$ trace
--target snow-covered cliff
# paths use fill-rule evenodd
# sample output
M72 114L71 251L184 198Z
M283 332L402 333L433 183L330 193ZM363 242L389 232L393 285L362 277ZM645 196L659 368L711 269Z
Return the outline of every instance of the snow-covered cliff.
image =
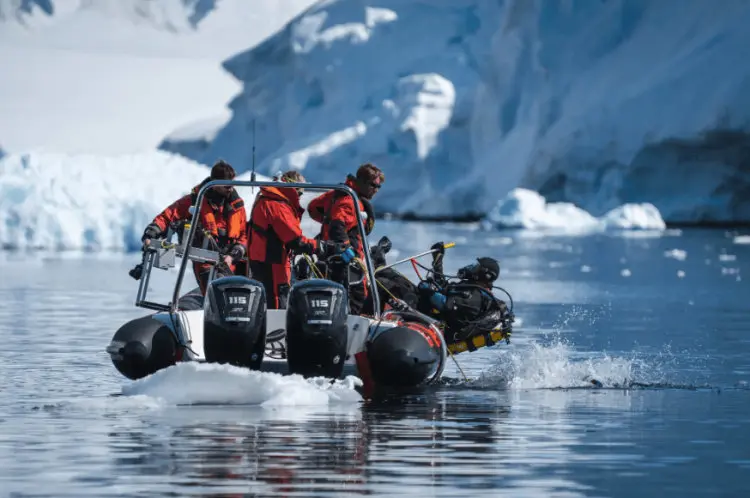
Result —
M244 91L230 105L233 115L209 147L197 160L208 163L221 155L240 167L250 168L252 120L256 119L258 170L267 174L289 168L306 169L307 176L319 181L343 181L344 176L365 161L373 161L385 170L387 187L375 199L380 208L426 214L452 214L459 205L463 211L483 208L472 184L455 192L453 188L472 166L469 127L476 92L481 44L475 49L473 44L489 39L499 20L494 4L464 0L412 1L412 0L319 2L262 44L225 62L225 68L244 83ZM496 22L484 25L479 19L494 14ZM492 30L480 36L482 29Z
M597 215L624 202L652 202L668 221L750 220L750 83L750 65L746 64L750 39L750 2L729 0L719 4L700 0L622 0L601 2L576 1L566 2L513 2L508 5L502 25L492 38L493 62L481 88L480 109L472 115L472 149L478 152L479 170L485 172L500 167L511 172L510 181L536 190L552 201L572 201Z
M571 201L598 216L625 202L653 202L667 221L750 220L750 152L750 67L745 60L750 41L750 2L726 0L719 5L703 0L505 0L328 0L317 3L265 42L224 62L225 68L244 84L243 92L231 102L232 118L208 141L188 152L180 150L180 140L169 140L169 147L206 163L224 156L241 168L250 168L251 121L256 120L259 172L272 172L287 168L304 169L308 179L337 181L363 161L374 161L386 171L386 186L375 200L378 209L427 215L456 215L487 211L516 185L538 190L551 201Z

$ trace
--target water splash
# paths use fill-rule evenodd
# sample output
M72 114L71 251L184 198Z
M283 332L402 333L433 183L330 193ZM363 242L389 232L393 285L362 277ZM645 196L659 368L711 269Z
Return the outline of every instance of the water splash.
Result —
M694 389L715 388L709 385L692 382L679 382L672 373L680 371L678 363L679 356L673 353L667 344L662 350L651 354L633 352L615 356L604 352L578 352L562 338L547 344L533 341L511 350L500 351L495 361L475 378L465 382L445 378L445 385L456 384L471 388L520 390L539 389L570 389L591 388L622 389L647 388Z
M576 325L582 323L589 327L611 315L612 309L610 303L594 308L576 305L571 306L554 321L552 328L526 342L516 342L515 347L498 351L490 366L481 372L477 378L468 383L473 387L500 387L508 389L560 389L583 388L626 388L650 386L678 386L670 373L679 372L678 356L673 353L669 345L654 353L634 352L609 353L602 351L578 351L567 339L567 333L576 329Z

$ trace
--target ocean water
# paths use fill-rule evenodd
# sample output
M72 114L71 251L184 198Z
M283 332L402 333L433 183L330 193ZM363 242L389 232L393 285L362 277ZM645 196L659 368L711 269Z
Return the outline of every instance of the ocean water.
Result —
M445 255L448 273L480 256L493 256L502 262L500 284L511 293L518 322L511 343L459 355L447 366L443 385L408 395L364 402L356 391L354 378L333 384L207 365L180 365L135 383L119 376L103 349L123 322L147 313L133 307L136 284L126 273L139 259L133 254L0 253L0 479L0 497L198 496L202 497L404 495L431 496L640 496L750 496L750 248L747 237L721 230L692 230L571 237L525 232L482 231L477 226L379 222L373 241L386 232L393 241L391 261L426 249L438 239L458 243ZM168 296L174 271L154 274L154 300Z

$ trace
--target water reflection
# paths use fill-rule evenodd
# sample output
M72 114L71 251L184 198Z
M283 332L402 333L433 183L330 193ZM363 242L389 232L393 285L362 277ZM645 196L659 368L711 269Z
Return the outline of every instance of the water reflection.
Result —
M131 489L139 483L152 492L165 475L175 488L187 488L185 494L216 497L231 496L284 495L303 491L321 496L364 494L394 490L456 489L478 477L484 480L486 489L494 485L489 464L496 452L495 444L511 436L504 432L502 421L510 414L510 406L451 402L445 394L435 392L422 395L378 400L360 408L301 413L290 417L290 411L279 412L253 407L185 407L170 409L147 422L136 422L107 433L114 471L121 482L130 482Z
M184 407L167 410L151 420L108 433L114 474L132 490L157 493L161 485L170 485L176 493L211 497L285 495L303 492L318 496L338 496L373 493L388 494L453 495L471 490L472 496L497 496L531 488L546 493L559 488L575 493L585 487L571 479L565 467L584 430L568 417L568 407L553 407L545 404L531 405L507 393L475 391L462 393L438 390L420 395L380 399L356 409L333 409L322 412L278 412L255 407ZM531 482L533 476L542 471L551 471L555 478Z

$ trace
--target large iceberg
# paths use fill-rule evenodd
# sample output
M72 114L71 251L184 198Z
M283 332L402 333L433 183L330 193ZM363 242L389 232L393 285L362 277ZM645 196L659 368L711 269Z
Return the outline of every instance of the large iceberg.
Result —
M622 204L652 202L668 222L750 220L750 134L750 68L745 59L750 40L750 3L742 0L724 0L719 8L706 0L618 0L598 1L510 0L495 2L472 0L329 0L317 3L263 43L226 61L223 66L243 84L243 91L230 104L232 116L209 144L182 151L178 140L168 140L169 148L207 164L220 156L249 168L253 120L256 124L260 171L294 168L319 181L338 181L360 163L371 160L383 167L388 181L374 203L379 210L424 215L456 215L488 212L497 200L518 186L536 190L551 201L572 202L598 217Z

